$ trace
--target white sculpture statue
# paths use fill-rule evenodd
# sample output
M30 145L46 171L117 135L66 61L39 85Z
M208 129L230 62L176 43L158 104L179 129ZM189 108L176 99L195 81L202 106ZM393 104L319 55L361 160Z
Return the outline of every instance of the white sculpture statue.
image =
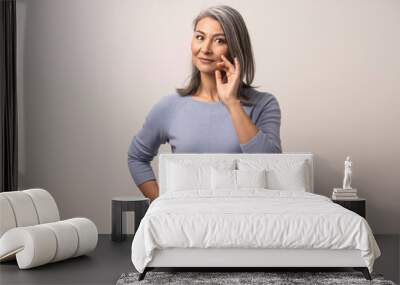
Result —
M345 168L344 171L343 188L344 189L352 189L351 185L351 181L352 169L351 170L352 164L352 160L351 162L349 155L348 157L347 155L346 160L344 163Z

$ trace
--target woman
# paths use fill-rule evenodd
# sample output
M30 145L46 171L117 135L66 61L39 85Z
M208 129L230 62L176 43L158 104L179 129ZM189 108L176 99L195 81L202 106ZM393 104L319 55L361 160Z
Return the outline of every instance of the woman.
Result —
M250 85L254 77L254 64L252 50L249 35L243 19L236 10L228 6L222 5L208 8L200 13L193 22L194 32L191 45L192 55L192 74L188 87L177 89L177 93L166 95L151 109L142 128L131 142L128 153L128 166L134 181L142 193L152 201L159 196L158 186L150 163L158 151L160 145L169 142L172 153L281 153L280 130L281 111L278 102L274 96L268 93L256 91L254 86ZM245 76L247 82L242 82Z

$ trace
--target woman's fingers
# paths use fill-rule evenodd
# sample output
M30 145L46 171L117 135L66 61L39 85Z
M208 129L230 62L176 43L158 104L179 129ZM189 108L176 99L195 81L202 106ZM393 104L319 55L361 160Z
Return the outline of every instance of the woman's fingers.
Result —
M237 74L240 75L240 69L241 71L240 64L240 63L237 57L234 58L235 64L235 72L239 73Z
M221 57L223 61L230 71L232 73L236 72L235 71L235 66L223 55L221 55Z
M217 68L221 70L228 71L229 69L225 64L224 62L218 62L217 64Z

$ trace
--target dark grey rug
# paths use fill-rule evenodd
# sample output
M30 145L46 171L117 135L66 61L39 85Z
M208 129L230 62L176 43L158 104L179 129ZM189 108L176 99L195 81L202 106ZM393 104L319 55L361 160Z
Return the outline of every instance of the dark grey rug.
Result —
M381 274L371 274L372 280L370 281L365 279L361 272L163 272L151 271L146 274L145 279L138 281L139 273L132 272L130 273L123 273L118 280L116 285L151 284L163 285L164 284L180 285L187 284L211 284L215 285L220 284L226 285L239 284L266 284L270 285L315 284L343 285L350 284L363 284L396 285L394 282L384 279Z

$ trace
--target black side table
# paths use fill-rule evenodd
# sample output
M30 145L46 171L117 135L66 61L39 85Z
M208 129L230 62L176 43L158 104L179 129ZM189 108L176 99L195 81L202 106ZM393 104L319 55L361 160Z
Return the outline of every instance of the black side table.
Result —
M126 239L126 234L122 234L122 218L123 212L128 211L135 211L135 233L141 220L144 216L148 208L150 203L149 199L145 197L127 196L121 196L119 197L114 197L112 200L112 241L122 241Z
M333 202L338 204L344 207L345 208L350 210L356 213L364 218L366 218L366 199L362 198L357 198L359 199L350 200L346 200L332 199Z

